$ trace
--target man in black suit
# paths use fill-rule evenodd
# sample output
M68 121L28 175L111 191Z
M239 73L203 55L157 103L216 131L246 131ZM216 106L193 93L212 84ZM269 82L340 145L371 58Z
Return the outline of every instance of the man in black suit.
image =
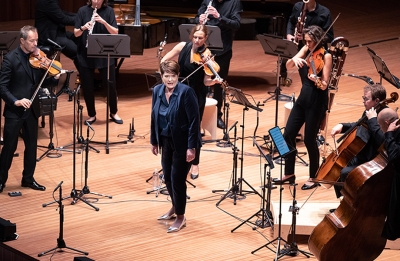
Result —
M38 32L36 28L32 26L24 26L20 31L20 46L16 48L5 56L0 71L0 96L5 102L3 116L5 117L4 130L4 145L1 152L0 161L0 192L2 192L8 178L8 172L12 163L14 153L17 147L20 130L22 131L22 135L25 146L24 157L24 167L22 175L21 187L29 187L36 190L44 191L45 187L37 183L33 177L36 165L38 125L38 118L40 115L39 103L37 95L31 103L31 99L46 70L32 68L29 63L29 59L32 53L37 53ZM57 84L58 74L56 77L52 77L45 80L43 87L49 86Z
M76 68L79 70L77 60L77 48L76 39L73 32L66 31L65 26L74 26L76 14L68 12L61 10L58 0L36 0L35 25L36 29L37 27L39 37L38 46L50 45L47 39L54 41L58 44L63 48L61 51L64 55L73 60Z

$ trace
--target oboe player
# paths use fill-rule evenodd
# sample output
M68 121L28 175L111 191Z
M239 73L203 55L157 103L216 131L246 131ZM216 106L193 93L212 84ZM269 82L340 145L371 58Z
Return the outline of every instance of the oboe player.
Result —
M96 34L118 34L118 29L113 9L108 6L108 0L88 0L87 5L82 7L78 11L74 31L75 36L80 38L78 42L78 59L80 66L80 78L82 87L84 91L84 97L89 117L85 123L93 124L96 120L96 116L94 92L94 73L95 69L99 70L102 80L103 86L107 86L107 70L109 70L109 78L110 82L109 87L109 94L110 116L111 120L118 124L122 124L123 120L117 115L117 96L115 78L115 59L110 59L110 63L109 68L107 68L108 64L107 58L88 58L86 45L89 32Z

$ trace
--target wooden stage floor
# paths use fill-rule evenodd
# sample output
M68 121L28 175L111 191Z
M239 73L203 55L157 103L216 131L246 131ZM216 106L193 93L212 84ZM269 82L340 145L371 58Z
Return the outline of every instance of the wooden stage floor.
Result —
M156 48L144 50L144 56L134 56L124 61L117 81L119 98L119 115L125 120L123 125L109 124L109 142L126 140L118 134L129 135L129 125L134 118L135 137L131 143L110 145L109 155L105 151L105 145L89 143L101 152L88 151L88 185L90 190L113 198L89 194L85 196L99 211L81 201L71 206L71 199L63 200L65 216L63 226L63 237L67 246L89 252L89 258L96 260L272 260L276 255L265 247L252 255L252 251L276 238L272 228L253 227L253 223L247 222L232 233L233 229L261 209L260 197L254 193L249 193L234 206L232 198L225 199L216 208L216 204L231 185L233 158L232 147L222 148L215 142L206 143L202 149L199 180L191 181L195 188L188 184L187 227L177 233L166 234L170 222L156 220L170 207L169 197L161 194L157 198L154 193L145 193L152 188L146 181L155 169L160 169L160 157L153 156L150 151L149 139L151 94L146 83L145 73L151 74L157 69ZM1 244L0 260L7 260L5 247L25 253L28 257L14 260L73 260L74 256L83 256L73 251L55 252L38 258L39 253L57 246L59 234L59 210L56 203L43 208L43 204L59 198L58 191L53 193L54 188L62 181L62 197L68 197L74 188L73 175L75 171L75 189L80 190L85 184L85 153L76 154L74 167L73 153L60 151L61 158L46 157L38 162L35 177L39 183L48 187L44 193L20 187L21 174L23 167L22 156L14 158L6 188L0 195L0 217L16 224L19 239ZM260 194L265 161L259 157L259 152L252 144L252 137L256 136L258 143L263 144L263 138L275 124L275 116L280 127L284 126L285 102L279 101L277 111L274 99L264 102L276 88L276 72L277 56L265 55L259 41L234 41L234 51L228 83L253 97L255 103L261 102L263 111L259 114L254 110L243 111L243 106L230 103L228 127L238 121L236 146L240 149L239 153L238 172L251 187L243 182L243 190L255 190ZM335 26L335 36L343 36L349 39L351 46L343 69L344 73L371 77L375 82L379 82L379 76L366 50L366 43L371 48L384 59L393 73L399 77L400 71L399 55L400 50L398 14L399 2L390 0L382 7L375 1L319 1L331 9L333 18L341 11L341 16ZM328 130L341 121L357 121L363 110L361 98L365 82L356 78L342 76L328 122ZM54 128L54 147L63 147L73 142L74 105L65 93L58 97ZM300 160L295 164L298 187L296 201L312 203L322 202L339 205L332 189L318 188L314 191L303 191L298 188L308 179L308 168ZM88 135L91 141L105 141L107 115L104 90L99 90L96 97L97 121ZM297 72L293 69L289 73L294 83L289 87L282 86L282 93L290 96L299 94L300 84ZM49 124L47 118L45 127L39 129L39 144L46 147L49 143ZM0 24L0 31L17 30L22 25L33 21L18 21ZM395 260L399 254L398 250L385 249L377 260ZM292 187L284 186L282 197L285 204L292 202ZM308 251L307 237L298 236L299 249ZM271 199L274 204L279 203L279 189L271 190ZM275 163L275 168L270 170L272 177L280 177L281 167ZM62 68L73 69L73 63L62 56ZM294 257L284 256L281 260L302 260L307 257L300 254ZM22 191L22 197L8 197L8 191ZM388 93L399 91L387 82L383 81ZM296 143L300 152L306 150L302 141ZM21 139L17 152L22 155L24 147ZM217 136L220 140L223 136L223 130L217 129ZM176 43L168 43L164 49L170 50ZM45 152L46 148L38 148L38 156ZM329 144L333 146L332 139L323 134ZM87 130L84 126L82 136L87 139ZM84 107L83 120L88 116ZM397 102L389 106L393 108L399 106ZM286 216L289 209L282 209ZM235 137L232 130L229 138ZM213 193L213 189L224 192ZM328 145L326 153L331 152ZM307 155L302 158L308 162Z

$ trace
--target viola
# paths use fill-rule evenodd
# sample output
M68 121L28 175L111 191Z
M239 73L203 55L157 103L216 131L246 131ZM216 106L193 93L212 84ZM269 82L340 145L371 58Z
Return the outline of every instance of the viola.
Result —
M54 76L61 73L63 71L62 66L60 62L55 60L54 61L48 58L47 57L45 53L39 49L36 49L38 50L34 52L30 55L29 62L32 68L43 69L48 70L49 75Z
M315 81L316 79L315 84L317 88L322 89L323 87L321 79L317 76L322 70L324 66L324 56L325 50L322 46L320 49L314 51L307 60L307 64L309 68L308 75L314 74L316 76Z

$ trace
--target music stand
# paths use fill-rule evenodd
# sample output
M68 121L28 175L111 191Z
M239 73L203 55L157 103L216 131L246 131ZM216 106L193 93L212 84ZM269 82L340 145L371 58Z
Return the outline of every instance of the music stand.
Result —
M206 43L207 47L211 50L218 51L222 51L223 49L223 45L221 37L221 31L219 27L218 26L214 26L206 25L206 26L208 33L208 37ZM195 24L181 24L179 26L180 40L186 42L190 42L190 34L192 30L192 28L196 26Z
M287 95L281 94L280 83L280 70L283 58L291 58L298 52L297 45L290 41L274 35L260 35L260 34L256 36L260 42L262 47L264 50L265 54L269 54L271 55L278 56L277 65L277 85L274 92L268 92L268 94L274 93L270 97L263 101L264 103L271 99L276 99L275 122L275 126L277 126L278 110L278 100L285 101L290 101L291 97Z
M391 73L383 59L376 54L373 50L368 47L367 46L367 50L373 61L378 72L380 76L380 84L382 84L382 78L386 80L397 88L400 89L400 82L399 78L398 78Z
M281 182L280 187L280 192L279 211L278 218L279 216L278 237L274 239L266 244L251 252L253 254L262 248L265 247L276 253L275 261L279 259L279 258L283 256L280 250L281 241L283 241L287 244L288 242L284 239L281 238L281 228L282 206L282 194L283 188ZM270 136L277 151L279 155L279 157L284 158L288 155L294 151L294 149L290 150L282 134L281 129L277 126L275 126L268 131ZM273 243L274 241L278 241L278 245L276 251L270 248L269 249L269 245ZM282 179L282 166L281 164L280 173L280 179Z
M0 62L2 63L5 54L6 54L10 51L16 48L20 42L18 41L20 32L18 31L2 31L4 32L0 32L0 44L1 60ZM2 138L2 130L1 126L2 122L2 100L0 97L0 138ZM0 150L1 152L1 147L4 141L0 141ZM19 156L19 154L15 152L14 156ZM1 64L0 67L1 69Z
M220 202L229 196L234 198L234 205L236 202L237 194L241 196L243 200L246 196L242 192L251 193L255 193L262 197L243 177L243 169L244 147L244 133L245 111L251 108L262 113L263 109L262 109L254 105L248 100L246 96L250 96L254 100L251 95L243 93L241 90L230 86L226 87L230 92L230 94L234 97L231 101L232 103L239 104L244 106L243 110L242 125L239 126L242 128L242 132L241 141L242 139L241 148L241 155L240 159L241 163L240 167L241 169L240 173L240 177L235 183L221 199L217 204L217 207ZM242 191L242 182L245 182L253 191ZM213 190L213 192L218 192L218 190ZM233 179L232 183L235 181ZM229 194L233 194L232 196Z
M266 155L265 154L262 149L259 145L253 136L253 144L256 146L260 153L260 157L263 157L266 161L264 165L264 174L262 188L261 204L261 208L254 214L231 231L232 232L247 222L248 222L254 225L253 230L255 230L257 226L261 228L272 227L273 225L272 217L272 213L270 209L270 202L271 190L276 188L275 186L273 187L271 183L270 170L274 168L274 164L272 158L270 154ZM256 220L254 223L249 221L254 217L256 217L260 220ZM269 171L266 170L269 165ZM267 193L265 192L266 188L268 191Z
M88 41L87 56L94 58L107 58L107 91L106 114L106 119L108 119L109 108L110 76L110 58L125 58L130 57L130 38L128 35L118 34L93 34L88 36ZM106 154L109 154L109 145L112 144L122 143L127 144L127 141L123 141L115 142L110 143L108 138L109 136L109 122L110 121L106 120L106 142L100 142L92 141L93 143L104 144L106 149Z

